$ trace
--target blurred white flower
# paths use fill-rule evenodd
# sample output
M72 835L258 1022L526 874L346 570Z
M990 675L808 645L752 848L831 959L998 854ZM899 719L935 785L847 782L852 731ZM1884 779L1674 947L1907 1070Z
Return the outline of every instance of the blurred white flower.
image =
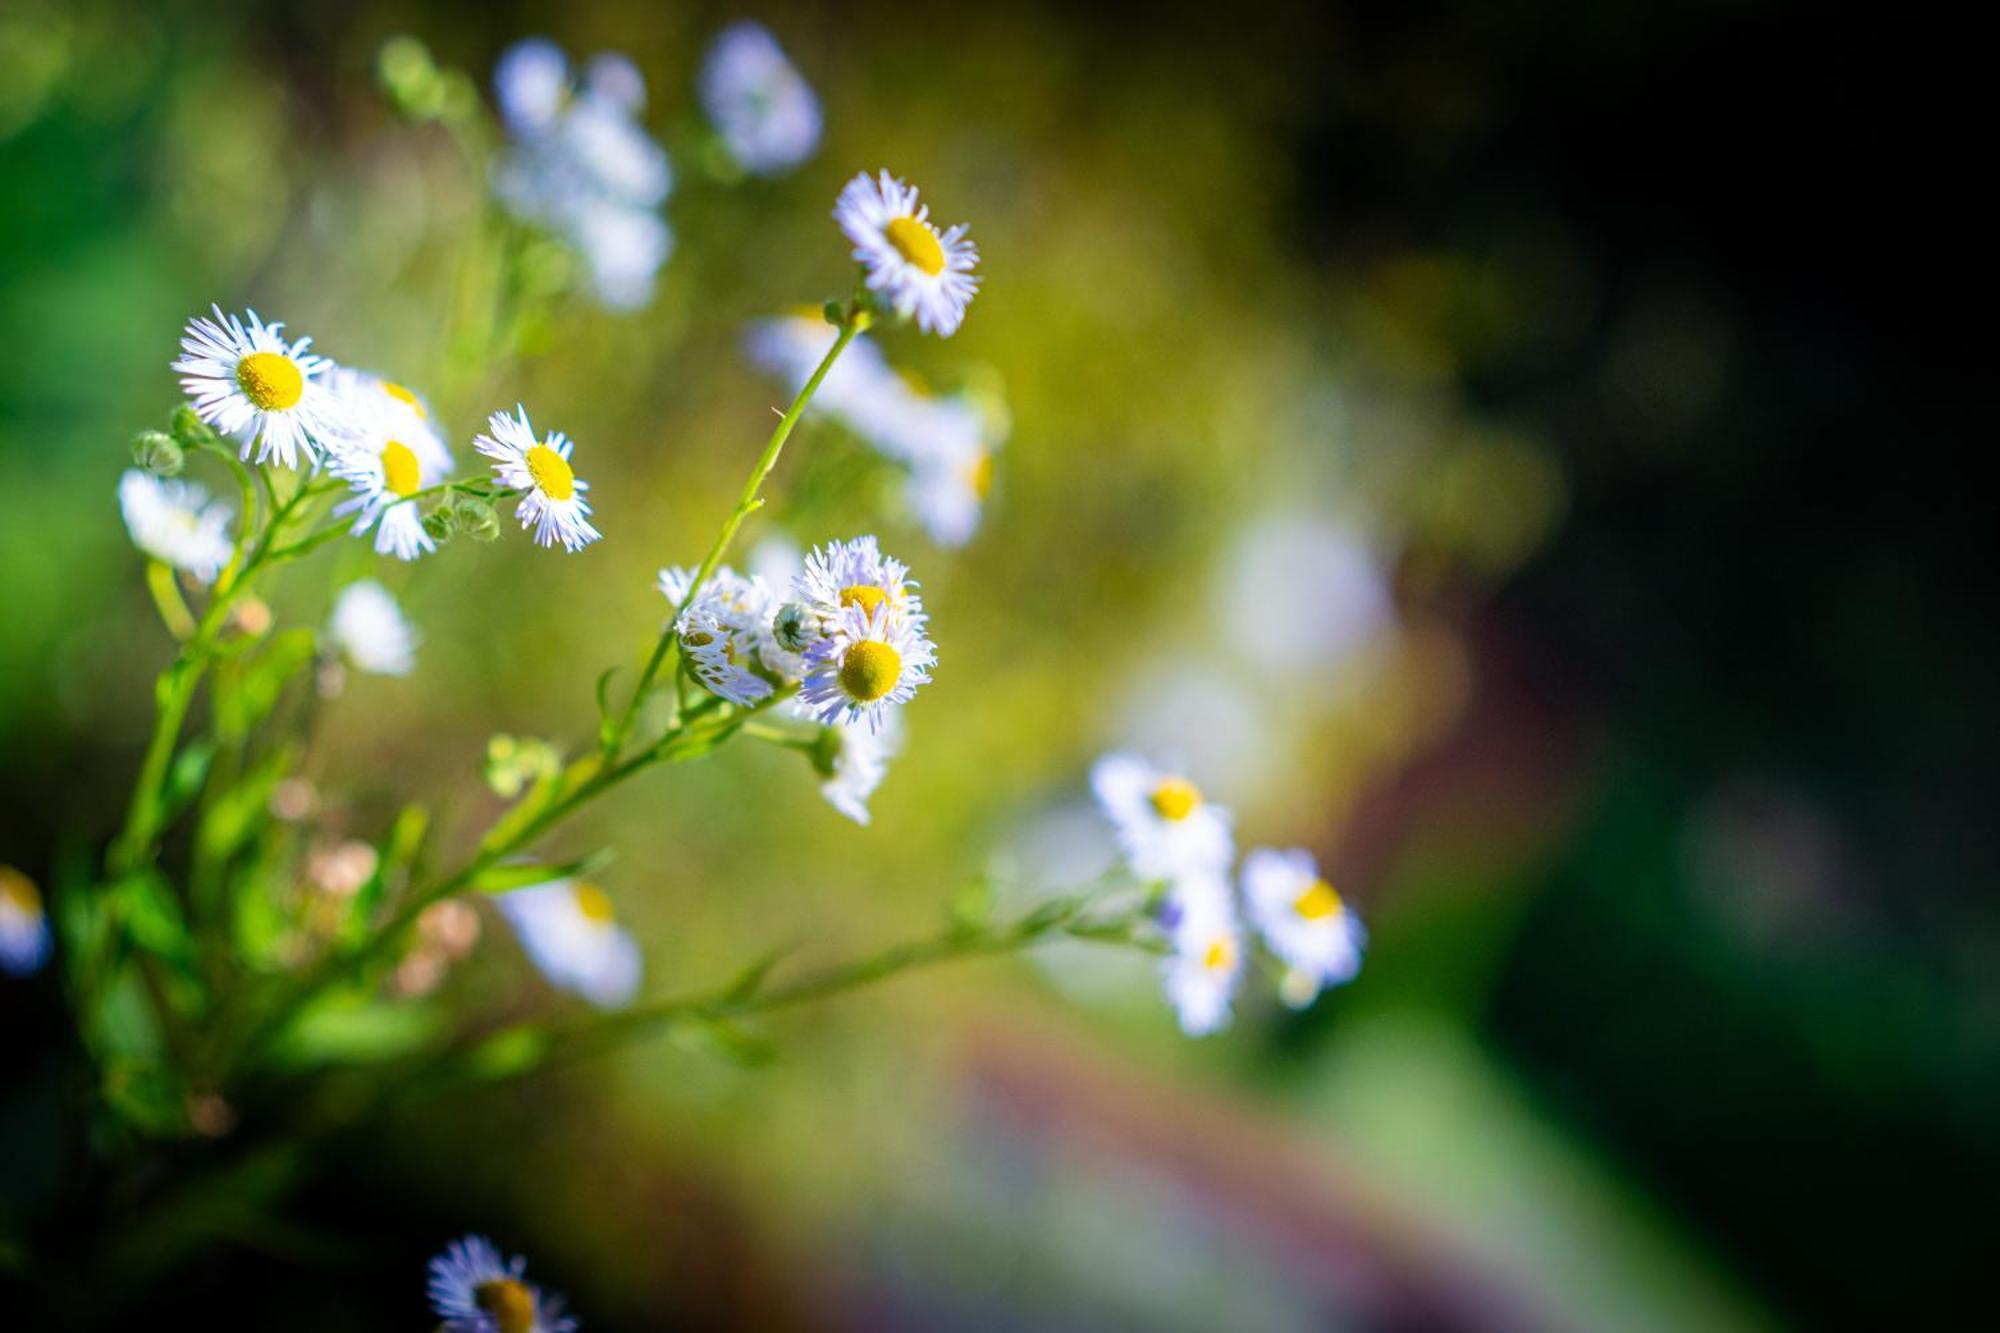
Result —
M901 748L904 733L900 713L889 713L879 729L864 726L842 725L829 729L835 743L831 755L832 774L820 785L820 792L830 805L855 823L866 826L871 820L868 802L886 776L889 762Z
M39 969L48 956L51 940L46 913L40 893L35 884L11 866L0 865L0 970L15 976L26 976Z
M1351 527L1310 512L1282 512L1261 516L1244 532L1215 587L1214 602L1227 630L1228 641L1253 665L1294 675L1328 676L1392 625L1394 614L1391 592L1382 561L1364 538Z
M417 638L390 592L379 582L364 580L347 585L337 598L330 620L330 633L337 648L358 668L369 673L397 676L408 675L413 668Z
M643 961L636 940L618 924L611 899L596 885L572 879L561 879L544 884L493 895L493 901L513 928L529 958L553 985L575 992L600 1008L620 1008L629 1002L639 986Z
M1234 849L1228 810L1207 801L1199 789L1181 772L1156 766L1134 753L1120 752L1103 755L1091 769L1091 786L1100 808L1109 819L1130 867L1140 878L1174 881L1196 876L1217 877L1225 874Z
M790 171L812 155L821 135L821 114L816 96L765 27L747 19L722 30L709 49L700 77L700 96L704 109L733 157L750 174L768 176Z
M355 514L354 535L376 528L375 551L407 561L434 549L434 541L424 530L420 506L410 497L442 482L450 467L450 457L428 419L428 412L408 390L371 376L353 375L342 388L352 429L327 455L328 471L349 484L352 496L335 508L335 515Z
M427 1290L435 1314L444 1321L443 1333L573 1333L578 1321L563 1314L563 1302L524 1280L526 1261L520 1255L505 1261L491 1240L474 1234L456 1241L429 1262Z
M1289 986L1288 1002L1297 1006L1301 995L1308 1001L1319 989L1346 983L1358 973L1367 936L1365 928L1341 897L1319 873L1311 853L1303 849L1278 850L1265 848L1254 850L1245 857L1242 872L1243 895L1249 916L1272 952L1303 980Z
M134 544L148 556L187 571L203 583L212 583L233 553L228 530L232 514L226 503L211 500L202 486L191 481L158 479L140 470L127 470L119 481L120 510Z
M1172 953L1160 964L1164 987L1184 1032L1191 1036L1207 1035L1228 1025L1231 1004L1243 965L1243 941L1226 880L1211 876L1197 876L1176 887L1175 917L1169 928Z

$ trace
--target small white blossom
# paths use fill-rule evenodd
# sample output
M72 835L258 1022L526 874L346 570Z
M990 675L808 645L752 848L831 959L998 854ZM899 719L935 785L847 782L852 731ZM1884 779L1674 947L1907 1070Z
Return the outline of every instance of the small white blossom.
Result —
M637 942L618 922L610 899L598 886L578 880L562 879L545 884L492 895L496 906L508 920L531 961L553 985L577 993L599 1008L616 1009L628 1004L641 982L642 958Z
M1168 928L1172 951L1161 965L1163 985L1184 1031L1191 1036L1206 1035L1228 1025L1231 1005L1244 962L1244 944L1226 881L1213 876L1196 876L1178 886L1170 904L1174 916Z
M837 726L831 730L838 743L832 754L832 774L820 786L821 795L839 812L857 824L868 826L871 818L868 802L886 776L889 763L902 746L903 732L900 713L889 713L879 729L862 726Z
M119 497L121 512L134 544L148 556L190 573L203 584L212 583L232 556L233 546L228 530L232 515L227 503L212 501L202 486L191 481L160 479L142 471L128 470L120 478Z
M411 497L442 482L451 467L450 456L430 422L428 410L407 388L375 377L349 372L342 377L341 394L348 405L352 431L327 452L327 470L348 483L352 495L335 508L335 515L356 514L352 532L358 536L375 528L375 551L407 561L434 549L433 539L424 531L420 506Z
M1362 923L1318 871L1312 853L1303 849L1277 850L1265 848L1252 851L1245 858L1242 871L1243 894L1249 916L1273 953L1296 973L1311 980L1313 991L1347 982L1359 971L1367 936ZM1296 988L1305 994L1303 981Z
M576 476L570 462L574 445L560 432L551 432L545 440L538 438L524 407L518 405L514 417L499 411L490 416L488 433L475 436L475 449L494 461L494 471L504 486L523 491L515 512L524 529L532 529L537 544L546 547L560 543L567 551L576 552L602 536L588 519L592 506L582 497L590 485Z
M489 1238L473 1235L455 1241L429 1262L427 1288L434 1314L444 1321L443 1333L573 1333L578 1321L563 1314L563 1302L524 1280L526 1261L520 1255L505 1261Z
M417 637L393 597L381 583L363 579L344 587L335 604L328 627L335 646L360 670L380 675L403 676L413 671Z
M884 171L876 178L858 174L842 191L833 216L855 247L852 255L864 266L866 285L901 317L913 319L922 331L948 337L957 330L980 281L972 273L978 261L977 247L966 238L967 227L961 223L941 232L928 220L929 209L918 202L918 192Z
M258 463L273 459L286 468L313 461L318 447L343 431L334 400L321 379L333 364L325 358L307 353L310 337L287 342L281 335L282 323L265 324L254 311L247 312L247 323L212 306L213 319L197 316L188 323L181 340L182 355L171 367L182 375L181 385L201 419L223 435L238 441L246 459L254 447Z
M881 729L886 713L910 701L919 685L929 681L936 650L917 624L886 601L868 607L858 603L844 605L822 624L823 636L810 646L804 658L807 672L798 697L825 725L865 723L872 729Z
M1143 878L1164 880L1223 875L1234 851L1228 811L1207 801L1197 787L1182 774L1157 767L1137 755L1122 752L1105 755L1092 767L1091 786L1101 809L1110 821L1133 872Z
M15 976L26 976L38 970L50 953L51 940L45 908L39 891L34 883L11 866L0 865L0 970Z
M701 103L731 154L752 175L771 176L791 170L809 158L817 147L821 132L820 108L813 91L787 58L770 32L759 23L745 20L732 24L717 36L708 53L700 78Z

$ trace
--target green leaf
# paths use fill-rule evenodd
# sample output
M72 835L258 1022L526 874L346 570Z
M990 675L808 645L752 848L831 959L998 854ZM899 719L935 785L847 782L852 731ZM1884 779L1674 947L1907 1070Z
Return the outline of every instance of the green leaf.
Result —
M553 880L591 876L615 859L615 851L606 848L574 861L552 865L541 863L511 863L493 867L476 877L470 885L470 890L491 894L500 894L547 883Z
M196 740L183 749L174 761L163 790L159 819L162 826L173 820L198 794L206 780L215 751L214 743L204 740Z
M546 1057L551 1045L549 1033L543 1028L523 1026L502 1031L483 1040L464 1057L461 1067L468 1078L490 1081L514 1077L533 1069Z
M330 1064L373 1063L404 1056L436 1038L443 1028L443 1015L433 1007L411 1003L387 1005L350 994L333 995L304 1011L291 1025L273 1052L275 1061L298 1069Z
M694 1013L680 1021L675 1028L676 1036L685 1043L744 1068L755 1068L770 1064L777 1057L778 1047L770 1038L749 1032L727 1021Z
M269 799L276 786L296 765L296 748L288 744L268 755L240 779L236 786L216 799L203 821L197 835L206 854L219 861L234 855L269 822Z
M600 716L599 743L601 748L609 748L617 722L609 701L609 685L619 669L615 666L607 669L598 676L595 687L595 696Z

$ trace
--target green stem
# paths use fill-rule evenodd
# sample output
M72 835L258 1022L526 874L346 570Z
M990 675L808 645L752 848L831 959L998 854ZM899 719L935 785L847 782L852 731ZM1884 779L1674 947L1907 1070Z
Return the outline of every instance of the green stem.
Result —
M858 307L850 307L833 344L795 397L765 445L734 507L660 636L626 706L615 725L606 735L602 749L608 760L616 758L653 683L677 643L673 625L721 563L742 522L762 504L760 489L777 463L787 439L813 397L843 351L866 323Z

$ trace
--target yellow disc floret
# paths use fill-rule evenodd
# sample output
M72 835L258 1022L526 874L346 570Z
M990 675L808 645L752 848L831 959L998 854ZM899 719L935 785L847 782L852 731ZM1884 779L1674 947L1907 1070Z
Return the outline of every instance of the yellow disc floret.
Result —
M1187 819L1202 803L1201 793L1190 781L1180 777L1167 777L1158 782L1150 796L1150 803L1161 818L1174 822Z
M839 595L839 603L844 607L859 605L866 614L872 615L887 599L888 595L884 589L876 585L858 584L841 588Z
M23 914L32 917L41 916L43 909L40 893L35 884L17 870L7 866L0 866L0 903L14 908Z
M498 1278L479 1284L474 1290L474 1300L479 1309L488 1316L500 1333L533 1333L536 1317L536 1303L533 1294L525 1284L515 1278Z
M407 498L421 489L421 470L415 452L399 441L391 440L385 444L381 456L385 488L399 497Z
M865 703L875 702L889 694L896 687L902 667L901 655L892 645L876 640L864 640L854 644L845 651L839 671L839 684L850 699Z
M424 405L411 390L396 382L382 381L380 387L386 393L411 408L420 419L428 419L428 412Z
M1293 909L1298 916L1309 921L1319 921L1334 916L1342 910L1342 901L1337 891L1324 880L1316 880L1294 900Z
M990 452L982 451L968 467L966 480L975 495L982 500L988 497L992 484L994 472L993 458Z
M552 500L569 501L575 494L575 476L568 462L553 449L544 444L537 444L526 451L525 464L537 488Z
M1203 967L1210 971L1221 971L1232 967L1235 959L1235 947L1227 936L1218 936L1209 943L1202 958Z
M934 277L944 270L945 256L936 232L926 223L910 216L901 216L890 221L884 228L884 236L904 259L927 275Z
M292 409L303 397L304 377L298 365L290 357L274 352L257 352L241 358L236 369L236 378L239 388L259 408L267 411Z
M612 924L616 919L614 906L608 895L595 884L584 882L575 885L572 892L578 911L588 920L597 924Z

